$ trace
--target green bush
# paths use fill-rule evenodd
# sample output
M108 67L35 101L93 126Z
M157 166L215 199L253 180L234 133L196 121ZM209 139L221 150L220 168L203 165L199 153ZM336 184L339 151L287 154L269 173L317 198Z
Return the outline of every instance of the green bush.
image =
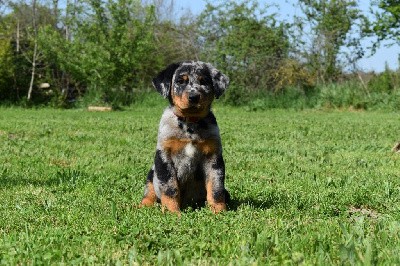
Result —
M345 82L341 84L337 83L333 83L318 87L318 107L329 108L335 108L352 107L356 109L367 109L368 95L364 91L360 84L356 82Z
M389 93L380 91L368 91L363 87L361 83L354 81L348 81L341 83L332 83L324 85L320 85L311 90L305 91L297 87L287 87L275 93L272 92L247 95L248 99L245 104L248 111L257 111L277 108L290 109L305 109L309 108L326 109L344 109L367 110L400 111L400 89L393 90Z
M0 38L0 101L9 100L10 96L11 96L12 90L9 89L13 87L13 70L14 72L12 60L13 62L13 57L12 53L11 46L8 40L1 40Z
M315 91L308 91L307 93L302 89L298 87L287 87L277 92L267 92L251 98L252 99L249 103L246 108L248 111L252 111L272 109L278 108L283 109L296 109L298 110L315 107L316 103L316 96Z
M287 24L277 22L275 14L270 15L269 5L265 8L260 7L258 2L253 0L245 0L241 1L227 1L214 4L208 2L205 10L200 16L199 21L201 36L203 43L202 56L203 60L211 62L219 69L230 77L232 84L236 84L232 88L234 98L228 96L227 99L232 103L238 100L242 102L249 91L270 91L274 89L278 82L275 78L275 74L279 66L284 59L288 57L289 51L289 40L287 32ZM240 98L235 95L240 92Z
M397 72L391 71L386 65L385 71L379 74L373 76L369 82L368 83L368 87L371 91L378 92L390 93L396 89L400 89L399 78L400 74Z
M245 105L249 103L252 97L248 91L242 86L234 82L232 82L227 90L223 96L221 97L223 102L230 105L236 106Z
M107 103L113 105L130 105L133 101L132 97L136 88L141 88L143 84L149 84L151 79L161 67L158 57L154 55L156 48L154 37L155 12L153 7L145 7L135 0L123 0L114 2L90 2L83 4L86 10L74 16L67 22L73 37L66 38L62 32L52 27L41 28L39 39L44 55L53 69L64 73L69 77L68 82L58 82L61 87L56 89L60 91L70 90L69 84L74 83L89 94L83 101Z

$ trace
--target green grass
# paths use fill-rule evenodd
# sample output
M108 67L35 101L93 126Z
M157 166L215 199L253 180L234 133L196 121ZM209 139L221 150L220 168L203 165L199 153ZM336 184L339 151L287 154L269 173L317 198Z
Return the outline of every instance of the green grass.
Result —
M400 113L276 110L249 112L239 108L216 106L215 111L221 129L227 172L227 185L233 200L227 212L215 216L208 208L184 210L180 218L168 213L163 214L160 207L140 209L136 208L142 196L145 177L153 159L159 118L163 109L162 105L149 103L124 111L105 113L90 113L83 110L52 110L0 109L0 264L124 264L197 265L302 264L400 264L400 155L390 151L395 142L400 140Z

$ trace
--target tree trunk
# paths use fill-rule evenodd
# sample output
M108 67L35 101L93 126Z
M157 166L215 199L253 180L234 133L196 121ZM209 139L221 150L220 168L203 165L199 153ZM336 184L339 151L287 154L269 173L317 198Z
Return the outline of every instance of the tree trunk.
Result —
M31 99L32 93L34 80L35 78L36 63L37 51L37 42L35 39L34 50L32 61L32 65L31 78L29 89L28 91L27 100L30 101Z
M34 49L32 59L32 63L31 78L30 85L28 91L27 100L30 101L32 96L33 85L35 77L36 64L37 56L37 34L36 15L36 0L32 0L32 12L33 14L32 18L32 22L34 33Z
M20 49L20 23L18 18L17 21L17 25L16 40L16 50L17 54L19 53Z

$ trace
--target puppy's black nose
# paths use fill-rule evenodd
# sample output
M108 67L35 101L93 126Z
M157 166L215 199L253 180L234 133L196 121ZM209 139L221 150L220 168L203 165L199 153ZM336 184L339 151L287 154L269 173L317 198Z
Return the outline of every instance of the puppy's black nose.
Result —
M195 92L190 92L189 95L189 102L193 104L197 104L199 102L200 98L200 94L199 94Z

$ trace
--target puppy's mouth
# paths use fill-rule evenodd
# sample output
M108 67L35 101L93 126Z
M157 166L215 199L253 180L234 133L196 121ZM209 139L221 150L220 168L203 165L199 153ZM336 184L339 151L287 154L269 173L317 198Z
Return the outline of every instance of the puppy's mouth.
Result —
M189 106L185 108L182 108L188 112L198 112L202 110L203 108L204 110L204 106L202 106L202 105L198 103L199 104L189 104Z
M197 105L192 105L182 108L183 107L178 107L180 110L182 114L193 115L200 114L204 111L205 107L200 105L201 104L195 104Z
M207 116L209 109L208 107L200 104L194 104L196 105L183 106L185 107L176 105L175 108L175 113L177 116L184 117L197 117L199 118Z

